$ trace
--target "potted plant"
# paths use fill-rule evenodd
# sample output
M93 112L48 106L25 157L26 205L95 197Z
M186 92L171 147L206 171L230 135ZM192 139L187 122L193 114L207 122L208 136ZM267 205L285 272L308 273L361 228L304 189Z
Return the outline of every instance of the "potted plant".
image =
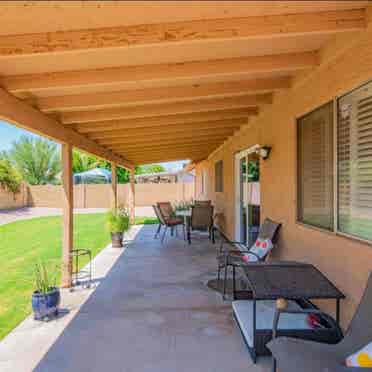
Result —
M35 290L32 295L32 307L34 314L34 319L39 320L48 319L52 316L56 316L58 315L60 300L60 291L56 284L57 268L53 271L47 269L45 262L40 262L35 265Z
M115 209L110 210L107 214L107 230L111 233L112 243L112 247L119 248L123 247L123 238L124 232L128 231L130 226L130 219L128 211L124 207L120 207Z

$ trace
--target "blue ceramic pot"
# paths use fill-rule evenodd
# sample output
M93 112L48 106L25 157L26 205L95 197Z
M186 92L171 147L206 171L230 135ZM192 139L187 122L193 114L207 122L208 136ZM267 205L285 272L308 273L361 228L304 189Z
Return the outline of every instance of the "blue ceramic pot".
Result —
M32 296L32 307L34 314L34 319L39 320L45 319L49 319L50 317L58 315L58 311L60 302L60 291L58 287L52 287L48 293L42 293L35 291Z

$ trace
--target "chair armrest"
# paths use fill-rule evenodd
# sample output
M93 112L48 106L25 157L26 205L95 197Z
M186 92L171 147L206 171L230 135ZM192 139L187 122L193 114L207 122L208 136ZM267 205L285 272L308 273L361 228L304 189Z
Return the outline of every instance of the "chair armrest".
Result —
M274 314L273 329L272 328L273 335L273 339L277 337L276 336L278 330L278 326L280 315L284 313L291 314L316 314L321 315L329 321L339 334L339 335L342 339L343 335L342 330L335 320L328 314L320 310L316 309L304 309L298 310L280 309L276 309L275 316Z

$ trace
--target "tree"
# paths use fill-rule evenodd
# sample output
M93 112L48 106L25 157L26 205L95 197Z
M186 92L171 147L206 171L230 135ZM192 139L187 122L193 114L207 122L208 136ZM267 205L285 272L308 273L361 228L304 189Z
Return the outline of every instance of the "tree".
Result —
M14 194L18 192L20 187L21 179L20 175L19 174L9 161L5 159L0 159L0 186L4 189Z
M79 173L87 171L95 168L99 166L99 161L95 156L80 152L79 150L74 149L73 152L72 157L73 169L73 173Z
M135 167L135 174L153 173L157 173L165 171L164 167L158 164L150 164L152 165L147 165L139 166ZM117 167L117 173L118 183L128 183L130 174L129 171L121 167ZM111 170L111 163L103 160L99 162L99 167L106 169Z
M12 143L11 149L7 152L6 156L22 177L22 179L29 183L31 185L40 185L58 183L57 175L61 172L61 163L60 154L55 143L40 138L27 136L22 136L19 140Z

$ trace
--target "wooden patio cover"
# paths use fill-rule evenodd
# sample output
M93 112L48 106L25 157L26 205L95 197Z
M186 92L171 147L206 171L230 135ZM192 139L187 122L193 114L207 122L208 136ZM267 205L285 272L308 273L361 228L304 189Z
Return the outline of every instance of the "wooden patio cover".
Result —
M4 1L0 6L0 117L13 123L105 158L120 165L130 168L138 164L183 159L200 160L206 157L254 115L258 115L263 106L270 104L276 91L289 88L295 75L318 66L319 49L337 33L355 32L366 27L366 7L369 1L291 1L147 2L62 2L16 2Z

